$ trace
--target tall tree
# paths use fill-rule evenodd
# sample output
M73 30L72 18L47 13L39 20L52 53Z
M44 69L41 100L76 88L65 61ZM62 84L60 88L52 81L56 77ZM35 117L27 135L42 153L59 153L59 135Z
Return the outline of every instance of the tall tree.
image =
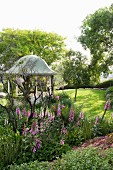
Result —
M61 57L64 56L65 47L64 38L59 35L55 33L48 33L43 31L37 30L32 30L34 31L28 30L20 30L18 29L14 30L10 28L8 29L4 29L4 30L0 32L0 59L1 57L0 63L5 64L6 69L7 68L11 66L16 60L25 55L33 54L37 55L41 57L49 64L50 64L54 61L55 61Z
M113 4L108 8L106 7L102 9L100 9L86 17L81 27L81 35L78 39L79 43L80 41L81 43L85 49L90 49L91 57L92 57L91 60L92 69L96 69L98 73L102 73L100 72L106 73L108 72L109 74L109 66L113 65Z
M63 77L66 83L68 83L69 86L73 86L75 89L75 98L74 98L76 102L77 90L78 88L84 85L89 85L90 79L88 71L88 65L86 64L87 58L81 54L81 53L77 51L78 52L72 53L76 56L69 56L69 58L68 59L64 61L63 66L64 68Z

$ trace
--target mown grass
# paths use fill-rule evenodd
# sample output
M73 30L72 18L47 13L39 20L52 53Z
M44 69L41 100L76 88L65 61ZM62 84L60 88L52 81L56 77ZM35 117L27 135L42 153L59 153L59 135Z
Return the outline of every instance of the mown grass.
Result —
M81 111L83 111L86 117L91 117L89 118L96 116L102 116L102 115L104 111L104 107L106 102L105 95L105 90L97 89L78 89L77 95L77 99L75 103L78 107L81 107ZM70 99L71 97L74 101L74 99L75 90L74 89L71 89L67 90L62 91L66 93L70 96ZM107 110L106 116L107 118L111 117L112 111L112 110L111 108L108 112Z
M104 111L104 107L106 102L105 95L105 90L97 89L78 89L77 96L77 98L76 102L73 103L79 107L81 107L81 111L84 112L85 116L89 118L91 118L97 116L102 116L102 115ZM73 89L69 89L67 90L63 90L64 93L67 93L74 102L74 100L75 90ZM110 118L113 111L113 109L111 109L107 111L106 116L108 118ZM0 104L5 105L7 104L6 99L0 99ZM63 91L56 91L58 92L62 92Z

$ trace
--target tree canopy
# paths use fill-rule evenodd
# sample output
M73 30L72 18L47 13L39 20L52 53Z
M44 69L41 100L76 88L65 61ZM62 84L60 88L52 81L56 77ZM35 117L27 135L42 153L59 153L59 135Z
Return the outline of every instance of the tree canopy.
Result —
M113 4L108 8L106 7L98 10L92 14L88 15L83 22L82 26L81 27L81 35L78 39L79 43L80 41L81 43L85 49L90 49L91 57L91 64L100 74L101 72L105 73L109 72L109 66L112 66L113 64Z
M76 91L75 96L75 101L76 99L77 89L83 86L84 85L89 85L90 81L90 79L88 71L88 66L86 62L87 60L86 56L84 56L78 51L71 53L68 54L74 54L74 56L69 56L69 58L66 58L68 59L64 61L63 66L64 71L63 72L63 77L66 83L68 83L69 86L73 86L74 87Z
M16 29L16 30L9 28L7 29L2 29L4 30L0 32L0 59L1 57L0 63L5 65L5 68L9 68L13 63L21 57L26 56L24 55L34 54L41 57L42 58L50 65L53 61L55 61L61 57L64 56L65 47L65 43L64 42L65 38L55 33L48 33L43 31L37 30L32 30L34 31L28 30L22 30Z

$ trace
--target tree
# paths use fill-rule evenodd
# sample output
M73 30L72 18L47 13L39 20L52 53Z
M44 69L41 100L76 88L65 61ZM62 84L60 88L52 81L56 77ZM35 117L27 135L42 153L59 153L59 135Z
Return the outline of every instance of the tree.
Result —
M37 30L32 30L34 31L28 30L15 30L8 28L10 29L5 29L1 32L0 33L0 60L1 58L0 64L4 64L5 68L7 69L12 66L15 61L16 61L21 57L25 55L34 54L39 56L45 60L49 65L54 61L55 61L61 57L64 56L65 52L65 48L64 39L66 39L55 33L47 33L43 31Z
M94 68L99 73L103 72L104 73L109 73L110 69L110 65L111 67L113 64L113 6L112 4L109 8L105 7L107 8L100 9L86 17L84 21L83 20L83 24L81 27L81 35L78 39L79 43L80 41L81 43L85 49L90 49L91 57L91 62L92 68Z
M64 68L63 77L66 83L68 83L69 86L74 86L75 90L75 98L74 98L76 102L77 90L77 89L85 84L85 85L89 85L90 79L88 71L88 65L86 63L86 57L81 54L81 53L77 51L78 52L72 53L76 55L72 57L73 56L69 56L69 58L66 58L68 59L64 61L63 66Z

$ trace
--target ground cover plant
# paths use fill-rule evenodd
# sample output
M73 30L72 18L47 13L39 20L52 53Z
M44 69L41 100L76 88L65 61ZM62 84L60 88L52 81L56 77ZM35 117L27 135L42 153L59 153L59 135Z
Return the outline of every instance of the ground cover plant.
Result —
M41 163L37 161L26 164L25 163L19 166L17 165L13 165L9 166L9 169L12 170L21 170L25 169L30 170L44 170L48 169L53 170L88 170L88 169L95 170L113 170L113 149L109 149L102 151L101 150L90 147L82 150L80 150L73 151L68 152L62 156L62 159L59 158L55 161L51 163L49 162L41 162Z

